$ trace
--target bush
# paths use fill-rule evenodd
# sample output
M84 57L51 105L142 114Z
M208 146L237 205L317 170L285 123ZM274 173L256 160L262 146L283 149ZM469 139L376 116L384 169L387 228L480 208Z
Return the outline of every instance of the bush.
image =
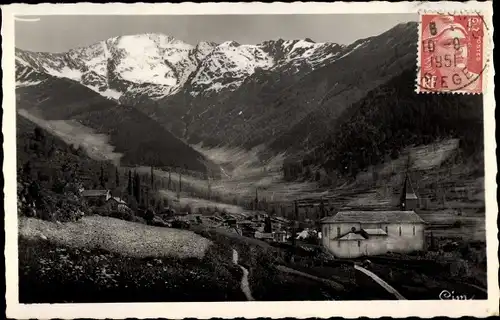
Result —
M148 223L150 223L154 220L155 216L155 212L150 208L149 208L145 211L144 218Z
M189 223L179 220L174 220L172 223L172 228L183 229L189 229Z
M466 278L471 276L471 270L469 264L466 260L462 259L458 259L456 260L451 262L450 267L450 274L455 277L459 277Z

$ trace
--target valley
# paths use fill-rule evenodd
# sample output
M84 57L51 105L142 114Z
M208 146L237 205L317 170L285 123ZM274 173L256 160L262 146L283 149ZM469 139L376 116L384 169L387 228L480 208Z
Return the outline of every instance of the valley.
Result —
M187 43L164 34L151 33L119 36L61 53L37 52L16 49L17 167L21 289L25 302L39 301L52 282L59 293L46 302L128 301L139 296L141 301L345 300L402 298L431 299L439 286L457 283L463 271L466 283L485 288L485 213L483 106L482 96L415 94L416 22L401 23L377 36L359 39L348 45L315 42L310 39L270 40L255 44L241 44L235 41ZM325 241L357 240L359 251L365 230L328 237L321 225L341 212L413 212L423 220L421 249L410 253L385 252L366 262L370 255L346 258L337 255ZM420 260L429 269L406 269L407 261ZM414 195L414 207L407 211L402 196ZM376 235L390 235L378 220ZM398 221L400 242L403 221Z

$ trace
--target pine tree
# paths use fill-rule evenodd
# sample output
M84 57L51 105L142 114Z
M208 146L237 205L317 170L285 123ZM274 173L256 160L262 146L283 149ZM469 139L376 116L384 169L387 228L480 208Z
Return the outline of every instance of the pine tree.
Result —
M136 171L135 176L134 191L134 195L136 199L137 203L141 204L141 186L140 177L138 173Z
M319 208L320 212L319 215L319 219L321 219L325 217L325 207L323 199L322 198L320 204Z
M406 204L407 182L408 184L408 172L410 164L410 156L408 156L406 167L404 182L402 190L400 197L400 202L401 210L405 210Z
M296 221L298 217L298 205L297 201L294 201L294 216L292 220L292 241L292 245L295 246L296 236Z
M208 196L209 201L211 198L211 185L210 176L208 172L207 175L207 182Z
M23 174L29 176L31 176L31 165L30 161L28 161L24 164L23 169Z
M256 187L255 193L254 208L254 210L258 210L259 208L258 192L258 190Z
M435 250L435 242L432 230L430 233L430 250L433 251Z
M116 166L115 171L115 181L116 187L119 187L120 186L120 182L118 169Z
M151 174L150 172L151 176L151 188L154 189L154 171L152 165L151 167Z
M179 195L182 191L182 173L179 169Z
M321 175L319 171L317 171L315 175L315 181L319 181L321 179Z
M169 169L168 183L167 188L169 190L171 190L171 169Z
M128 176L128 195L132 195L133 193L133 186L131 172L129 169Z
M100 176L100 186L104 189L105 187L104 172L103 166L101 163Z
M272 232L272 228L271 219L269 215L267 215L265 219L265 223L264 230L265 233L270 233Z

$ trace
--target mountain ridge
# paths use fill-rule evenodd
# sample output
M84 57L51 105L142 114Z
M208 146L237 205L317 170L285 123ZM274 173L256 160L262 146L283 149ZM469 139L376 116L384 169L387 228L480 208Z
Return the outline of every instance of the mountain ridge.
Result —
M309 39L264 41L257 45L240 44L234 41L226 41L220 44L203 41L194 46L165 35L150 34L110 38L99 45L89 46L87 52L81 53L77 50L71 52L75 57L84 56L84 61L76 62L66 56L56 55L59 60L46 62L36 60L22 52L16 54L18 69L16 77L22 87L27 66L34 64L36 69L26 81L37 84L37 75L43 75L51 65L67 71L69 65L82 68L84 77L73 81L84 82L112 100L132 106L154 120L177 137L191 144L203 144L208 147L221 146L251 148L262 146L273 154L285 152L289 155L306 152L331 132L348 108L361 99L371 90L416 64L417 23L410 22L400 24L379 35L357 40L347 46L333 43L317 43ZM154 84L141 81L155 75L158 70L166 71L165 77ZM149 65L153 68L146 74L133 72ZM101 56L104 47L108 58L105 62ZM130 50L130 43L142 45Z
M216 91L226 87L233 89L237 87L245 77L252 74L256 68L271 68L280 63L282 58L276 51L289 52L289 61L306 60L302 53L307 53L318 61L328 57L317 54L317 50L341 47L332 43L318 43L301 40L271 40L255 45L242 45L232 41L227 41L220 44L208 41L201 41L194 46L168 35L157 33L146 33L114 37L86 46L82 46L60 53L35 52L16 48L16 59L19 63L30 66L35 70L59 77L65 77L78 81L100 93L107 89L116 90L121 93L116 100L125 95L145 95L153 100L173 94L182 89L187 80L193 73L197 73L190 83L192 93L196 95L204 91ZM149 85L152 87L142 91L141 86ZM120 80L126 82L125 86L120 84ZM273 50L273 46L284 47ZM112 83L117 79L119 83Z

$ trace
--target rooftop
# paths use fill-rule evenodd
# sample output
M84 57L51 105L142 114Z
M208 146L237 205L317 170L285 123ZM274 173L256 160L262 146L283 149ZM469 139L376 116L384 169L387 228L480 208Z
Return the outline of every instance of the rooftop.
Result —
M387 234L384 230L380 229L376 228L378 229L363 229L366 234L369 235L387 235Z
M406 193L406 199L418 199L415 193Z
M321 223L353 223L351 222L360 223L394 223L401 222L422 223L426 222L417 214L413 211L339 211L335 216L326 217L321 220Z
M113 198L109 198L114 200L121 204L126 204L126 202L118 197L111 197Z

